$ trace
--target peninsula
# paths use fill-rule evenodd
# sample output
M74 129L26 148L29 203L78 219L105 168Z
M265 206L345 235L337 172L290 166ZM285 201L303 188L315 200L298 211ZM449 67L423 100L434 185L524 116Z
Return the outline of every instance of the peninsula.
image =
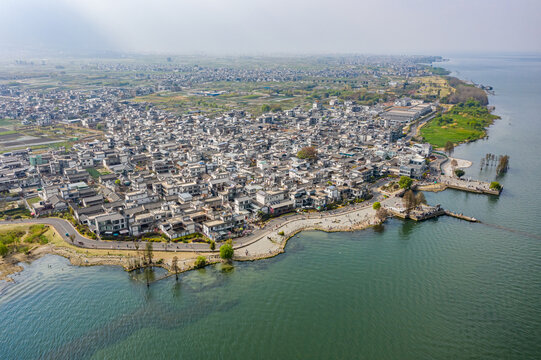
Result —
M441 69L423 65L441 59L436 57L354 57L277 59L279 66L261 58L257 66L248 64L242 69L232 64L217 64L213 58L194 65L184 59L127 63L119 70L116 63L45 64L40 78L26 76L27 63L18 63L21 72L3 72L10 81L0 82L0 116L4 128L0 134L1 208L0 249L4 257L0 265L4 277L18 269L16 263L49 253L62 254L78 265L113 264L129 269L153 264L182 271L220 260L219 247L231 242L236 260L250 260L273 256L283 251L288 238L302 230L349 231L379 224L390 214L418 219L444 214L443 210L401 199L409 188L432 190L435 186L498 195L502 187L464 179L443 169L453 162L445 154L434 152L432 148L482 137L495 116L488 113L485 90L447 76ZM55 69L73 75L59 81ZM109 81L88 81L106 73Z

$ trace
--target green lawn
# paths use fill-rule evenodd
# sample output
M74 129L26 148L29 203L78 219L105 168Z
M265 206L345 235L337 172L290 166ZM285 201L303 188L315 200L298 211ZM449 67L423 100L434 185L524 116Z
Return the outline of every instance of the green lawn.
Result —
M41 201L40 197L35 197L27 199L28 204L31 205L32 205Z
M498 117L489 113L485 107L474 101L469 101L465 104L457 104L448 112L437 116L420 129L421 135L425 141L430 143L436 147L443 147L448 140L454 143L459 143L476 140L482 138L486 135L486 128Z

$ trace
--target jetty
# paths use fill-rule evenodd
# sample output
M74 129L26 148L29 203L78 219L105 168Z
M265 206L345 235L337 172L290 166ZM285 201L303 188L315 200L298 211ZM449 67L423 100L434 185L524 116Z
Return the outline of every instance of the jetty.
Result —
M423 204L416 207L408 212L401 203L400 198L394 198L386 204L385 209L394 216L403 219L411 219L415 221L422 221L445 215L470 222L480 222L478 219L462 214L443 209L439 204L434 206Z
M468 216L461 214L455 213L448 210L444 210L444 214L448 216L453 217L464 220L466 221L479 223L480 221L477 219L473 217Z

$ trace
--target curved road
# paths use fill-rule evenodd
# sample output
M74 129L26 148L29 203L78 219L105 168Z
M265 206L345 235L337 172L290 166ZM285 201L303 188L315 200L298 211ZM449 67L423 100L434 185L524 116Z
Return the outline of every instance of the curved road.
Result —
M78 247L92 249L132 250L136 249L133 241L99 240L91 239L81 235L70 222L64 219L52 218L20 219L21 220L0 221L0 225L27 224L43 224L53 226L59 234L65 241ZM238 238L234 240L234 249L242 248L260 240L283 225L294 221L306 219L318 219L322 216L329 217L333 217L351 213L367 207L371 206L373 202L382 199L381 195L377 194L370 202L366 202L336 210L319 213L315 216L298 214L281 217L270 220L263 228L256 230L248 236ZM207 243L175 243L153 242L153 250L158 251L185 252L213 252ZM147 242L139 242L139 248L143 249ZM70 236L74 235L74 239L72 242ZM213 251L218 253L219 249Z

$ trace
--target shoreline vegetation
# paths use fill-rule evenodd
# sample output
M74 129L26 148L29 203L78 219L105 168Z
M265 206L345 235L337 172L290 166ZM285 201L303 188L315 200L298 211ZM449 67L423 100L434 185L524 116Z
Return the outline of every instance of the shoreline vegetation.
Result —
M284 252L287 241L302 231L344 232L361 230L373 226L381 224L386 219L379 219L369 203L363 207L350 209L346 212L321 214L318 219L303 217L288 221L276 227L269 228L261 239L235 250L233 261L251 261L274 257ZM128 272L144 266L133 266L134 260L144 256L144 250L115 250L79 248L64 241L53 226L41 225L45 230L47 241L30 247L21 252L15 251L4 257L0 257L0 280L15 281L11 276L23 270L21 263L29 263L49 254L62 256L68 259L72 265L83 266L93 266L106 265L121 266ZM169 276L174 275L173 262L177 259L176 274L199 268L197 258L203 256L205 260L204 266L214 264L221 261L219 254L210 252L175 252L153 251L153 257L156 261L145 266L154 266L161 267L169 271ZM35 225L21 223L16 225L0 225L0 233L30 231Z
M485 90L454 77L446 76L441 76L445 80L451 90L447 95L440 97L441 107L444 109L431 120L419 128L419 133L422 140L429 143L438 148L443 148L447 142L452 142L454 145L473 141L487 137L487 129L499 116L492 114L488 104L488 97Z

